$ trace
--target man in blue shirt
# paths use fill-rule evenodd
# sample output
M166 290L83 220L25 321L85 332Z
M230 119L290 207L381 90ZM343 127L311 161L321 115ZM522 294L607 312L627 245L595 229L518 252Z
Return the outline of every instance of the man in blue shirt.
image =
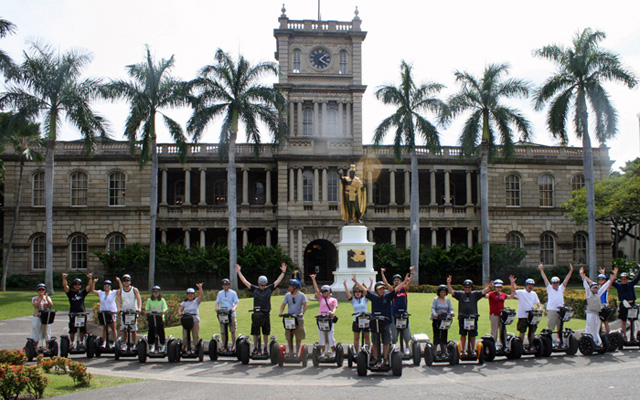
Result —
M623 272L620 276L620 282L613 282L612 286L617 289L619 304L618 316L621 321L621 327L622 333L625 337L626 341L626 326L628 307L635 304L636 297L634 287L640 280L640 271L633 280L629 281L629 273ZM625 299L627 304L624 304ZM639 268L640 264L638 264Z
M401 289L396 292L396 296L392 301L392 317L395 319L395 315L408 311L408 293L407 288L403 286ZM396 287L403 284L402 276L398 274L393 275L393 287L388 283L385 275L386 269L382 268L381 271L382 279L388 290L392 291ZM406 348L404 349L405 355L409 355L410 351L408 344L411 340L411 332L409 323L407 320L407 325L402 334ZM391 326L392 343L394 344L398 342L399 332L395 325L395 321L393 319ZM412 282L410 281L407 286Z
M234 351L236 336L237 324L235 311L239 303L239 299L237 293L230 288L230 280L226 278L222 280L222 290L218 292L216 302L216 312L222 311L229 311L229 319L228 328L231 335L231 351ZM227 344L228 340L224 324L220 323L220 326L222 343ZM224 350L229 350L225 348Z

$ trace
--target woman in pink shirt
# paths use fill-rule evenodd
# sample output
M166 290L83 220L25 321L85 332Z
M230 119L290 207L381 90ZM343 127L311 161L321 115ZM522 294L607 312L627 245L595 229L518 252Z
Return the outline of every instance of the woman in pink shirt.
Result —
M319 289L316 281L316 275L310 275L312 280L316 295L316 297L319 302L319 315L328 315L333 318L337 310L338 305L338 301L331 296L331 288L327 285L323 285L321 289ZM324 355L326 353L326 344L325 335L326 335L333 354L335 354L335 350L334 327L332 322L330 331L326 332L322 331L318 327L319 343L322 347Z

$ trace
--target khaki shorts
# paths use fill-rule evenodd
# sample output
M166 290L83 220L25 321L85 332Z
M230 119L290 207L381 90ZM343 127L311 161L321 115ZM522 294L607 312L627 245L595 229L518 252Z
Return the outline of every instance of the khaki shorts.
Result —
M229 316L229 318L228 331L231 333L235 333L237 330L237 324L236 317L234 316ZM225 327L224 324L220 323L220 331L223 332L225 331Z
M294 336L295 336L297 340L304 340L306 337L306 332L304 324L304 319L298 319L298 325L295 331L294 332ZM287 340L291 340L291 334L290 336L289 330L285 330L285 336Z
M547 326L551 331L555 331L559 329L559 328L560 321L559 312L555 310L548 310L547 321Z

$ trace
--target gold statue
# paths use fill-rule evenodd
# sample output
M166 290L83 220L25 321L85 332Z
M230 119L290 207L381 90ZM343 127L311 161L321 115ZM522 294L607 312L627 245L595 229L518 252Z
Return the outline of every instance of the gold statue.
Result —
M367 195L366 188L361 180L355 174L355 165L351 164L348 175L340 178L343 186L342 189L342 202L341 209L342 221L361 223L361 220L366 211L367 199Z

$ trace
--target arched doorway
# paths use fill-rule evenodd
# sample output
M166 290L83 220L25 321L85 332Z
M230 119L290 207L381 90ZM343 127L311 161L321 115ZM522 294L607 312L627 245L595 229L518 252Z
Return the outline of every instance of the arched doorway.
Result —
M323 282L333 282L333 271L335 271L337 262L337 252L335 246L329 241L320 239L310 242L305 249L304 256L304 266L305 280L307 280L310 274L316 274L316 280Z

